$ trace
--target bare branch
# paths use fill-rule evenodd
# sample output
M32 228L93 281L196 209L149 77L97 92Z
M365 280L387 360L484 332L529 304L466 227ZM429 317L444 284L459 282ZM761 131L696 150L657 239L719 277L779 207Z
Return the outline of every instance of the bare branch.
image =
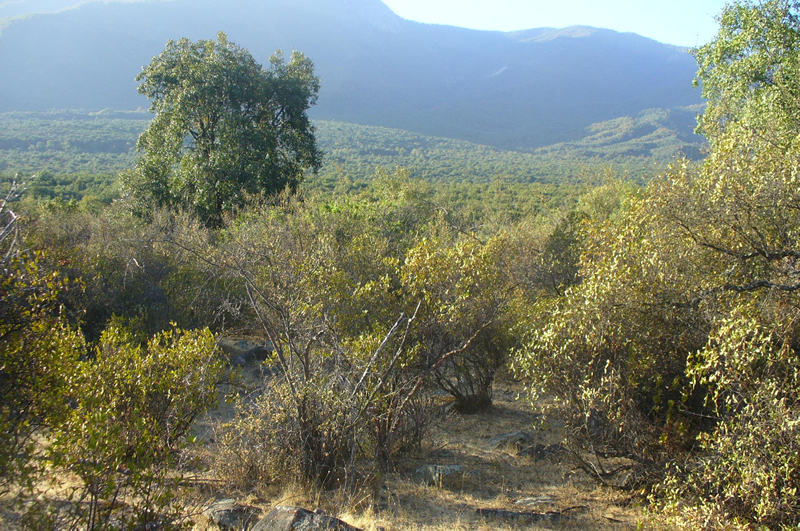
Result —
M490 320L485 323L459 348L451 351L445 354L433 365L421 373L417 379L416 383L412 389L406 396L397 411L402 411L410 400L414 397L421 387L424 382L430 374L437 370L448 360L454 356L459 354L467 350L482 331L494 321ZM390 431L394 430L399 420L399 415L393 422Z

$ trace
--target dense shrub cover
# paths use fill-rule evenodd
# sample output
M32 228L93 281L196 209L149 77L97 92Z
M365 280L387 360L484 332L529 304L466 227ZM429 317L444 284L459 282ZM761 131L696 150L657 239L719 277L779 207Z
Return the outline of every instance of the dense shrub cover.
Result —
M93 529L145 525L184 526L178 467L194 419L213 403L225 370L214 352L214 332L259 337L271 350L257 385L240 390L234 418L217 426L212 468L225 485L245 489L296 482L317 487L350 489L377 481L401 456L420 447L430 423L446 404L466 414L490 406L495 373L510 360L535 397L552 397L566 419L568 444L578 465L599 482L649 496L654 506L688 528L789 528L799 526L800 327L800 188L798 184L800 121L800 4L785 0L732 3L722 12L718 37L694 51L700 65L698 77L710 102L699 123L711 149L702 164L681 160L643 187L606 176L586 193L493 185L458 185L439 190L401 170L392 175L381 172L368 187L343 181L336 191L235 199L236 207L215 210L212 223L192 205L174 201L138 220L125 207L27 201L20 204L13 188L0 207L0 490L36 497L46 467L75 474L72 504L62 510L44 498L27 506L29 527L75 525Z
M710 103L700 123L712 149L700 168L680 162L610 218L593 217L584 227L585 242L580 265L581 283L567 290L564 296L541 303L533 313L527 346L519 357L519 367L531 377L534 387L557 393L566 402L577 437L596 457L588 468L601 479L609 480L614 472L603 467L605 458L626 456L640 474L628 475L628 486L658 487L654 497L688 526L724 526L727 521L773 529L800 524L796 487L800 463L796 458L797 399L798 239L800 224L797 135L800 104L796 89L800 27L798 5L792 1L737 2L725 8L716 40L694 51L700 64L699 78Z

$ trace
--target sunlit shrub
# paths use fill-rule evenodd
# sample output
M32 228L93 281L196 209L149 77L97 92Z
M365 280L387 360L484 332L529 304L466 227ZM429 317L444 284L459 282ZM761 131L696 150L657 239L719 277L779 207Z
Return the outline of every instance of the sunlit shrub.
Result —
M70 518L83 529L130 528L136 526L157 525L162 529L180 528L184 525L182 508L173 502L181 483L181 476L174 468L192 422L216 401L216 388L223 376L223 365L214 352L216 339L207 331L186 332L176 329L159 334L142 346L127 332L113 325L103 333L94 357L82 362L68 389L72 407L64 422L54 429L50 458L57 469L75 475L80 481L71 494Z

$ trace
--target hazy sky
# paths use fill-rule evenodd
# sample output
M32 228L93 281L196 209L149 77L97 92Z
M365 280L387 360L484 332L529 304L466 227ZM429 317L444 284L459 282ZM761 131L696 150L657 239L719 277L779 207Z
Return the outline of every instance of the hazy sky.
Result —
M703 44L715 36L717 25L714 19L726 2L721 0L383 0L394 12L404 18L421 22L452 25L476 29L509 31L539 27L565 27L575 25L584 25L637 33L664 43L688 46Z

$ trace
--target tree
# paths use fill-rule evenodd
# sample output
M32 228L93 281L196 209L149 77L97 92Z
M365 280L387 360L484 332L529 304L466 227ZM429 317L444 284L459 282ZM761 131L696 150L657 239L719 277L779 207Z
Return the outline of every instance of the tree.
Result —
M721 528L734 524L762 529L786 529L800 524L797 490L800 480L800 287L800 193L797 182L800 100L797 88L800 28L797 3L784 0L737 2L724 8L719 32L712 42L696 50L704 94L710 101L700 124L710 143L710 154L702 164L676 163L665 176L649 184L642 196L603 222L586 225L578 283L566 289L564 296L535 309L529 341L517 364L531 375L533 387L563 398L572 413L568 426L595 452L597 465L589 467L604 482L613 471L600 466L606 457L625 457L645 474L627 474L627 486L651 486L660 479L667 505L688 527Z
M800 72L800 18L798 14L800 4L795 0L774 0L759 2L738 0L726 6L719 17L720 28L716 37L709 43L693 50L699 66L696 83L702 83L703 95L708 101L707 109L701 117L699 130L713 144L743 128L758 129L762 135L771 132L770 139L782 145L794 138L791 133L800 127L800 90L796 84Z
M168 42L164 51L152 60L137 77L140 93L151 99L151 110L156 116L139 139L136 147L142 154L135 169L123 177L123 188L137 214L146 215L155 207L192 209L205 224L212 227L220 226L224 213L242 205L247 195L256 194L272 195L286 188L295 189L307 168L315 172L321 165L321 153L317 148L312 126L306 112L316 101L319 89L319 79L313 75L313 63L301 53L294 51L286 63L280 51L270 58L270 66L266 70L244 49L228 41L224 33L219 33L216 41L204 40L193 42L185 38Z

